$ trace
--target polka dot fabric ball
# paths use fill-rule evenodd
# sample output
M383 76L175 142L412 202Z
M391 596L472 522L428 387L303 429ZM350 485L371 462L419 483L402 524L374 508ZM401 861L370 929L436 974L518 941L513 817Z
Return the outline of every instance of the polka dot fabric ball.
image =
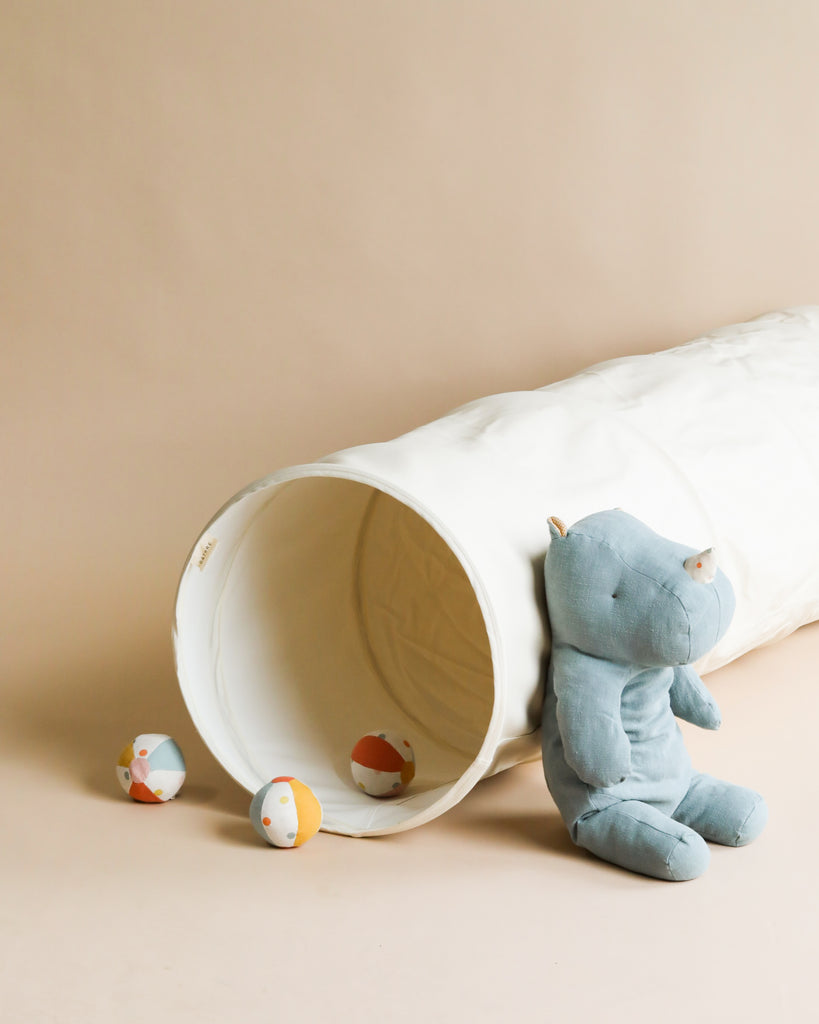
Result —
M271 845L282 848L298 847L314 836L321 826L322 810L320 803L309 787L295 778L283 776L274 779L261 788L253 798L250 808L250 818L257 832Z
M118 778L123 789L135 800L148 803L164 803L176 797L184 782L186 773L185 762L180 748L170 736L163 734L140 734L124 748L119 757L116 768Z
M392 731L376 731L363 736L354 746L351 756L351 771L357 786L370 796L382 798L397 796L403 792L415 776L415 759L413 750L408 740L399 733Z

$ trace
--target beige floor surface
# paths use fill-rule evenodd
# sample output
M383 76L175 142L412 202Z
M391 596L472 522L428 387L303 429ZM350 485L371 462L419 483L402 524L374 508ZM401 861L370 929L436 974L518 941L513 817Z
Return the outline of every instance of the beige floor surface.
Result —
M223 501L261 475L352 445L391 438L484 394L543 386L600 360L669 347L770 310L819 301L819 7L814 0L694 0L681 4L651 0L485 0L470 4L424 0L197 0L61 3L6 0L0 7L0 745L4 783L0 840L0 1024L466 1022L758 1024L813 1021L817 1003L816 774L819 626L810 627L711 676L726 722L718 735L686 730L698 765L764 792L772 818L760 842L744 850L717 850L704 878L675 887L624 874L572 848L533 764L480 784L458 808L417 831L368 841L320 835L296 852L266 848L247 822L248 797L217 766L190 724L175 681L169 638L174 589L188 548ZM137 731L172 732L186 751L190 780L172 806L137 807L119 791L112 764Z
M135 656L117 685L91 692L97 680L87 666L85 699L80 678L58 677L20 697L1 723L5 786L0 925L3 1019L14 1022L255 1021L651 1021L809 1020L813 1006L818 935L815 851L819 831L814 813L819 626L810 626L707 677L726 719L717 735L685 728L698 767L760 788L771 805L769 828L755 845L741 850L713 848L712 864L703 878L676 886L631 875L574 850L546 793L538 764L526 765L481 783L457 808L425 827L392 837L357 840L321 833L300 850L278 851L259 841L247 818L248 796L220 770L189 726L174 687L169 655ZM124 738L141 727L173 729L188 754L190 779L174 804L135 805L119 789L112 766ZM163 721L145 721L139 714L162 705Z

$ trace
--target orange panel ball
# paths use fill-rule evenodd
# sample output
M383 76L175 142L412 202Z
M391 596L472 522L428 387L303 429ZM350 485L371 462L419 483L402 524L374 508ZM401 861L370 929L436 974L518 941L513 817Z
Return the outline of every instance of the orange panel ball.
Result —
M117 776L122 787L134 800L144 803L165 803L174 798L180 790L185 779L186 769L184 758L178 744L167 734L139 734L122 751L116 765Z
M397 796L403 792L415 776L415 757L411 744L400 732L380 730L365 734L354 746L351 756L351 769L353 778L357 786L370 796L382 798Z
M249 814L256 831L268 844L281 848L291 848L301 846L320 830L322 818L322 809L319 801L309 787L293 777L280 776L263 786L255 795L251 803Z

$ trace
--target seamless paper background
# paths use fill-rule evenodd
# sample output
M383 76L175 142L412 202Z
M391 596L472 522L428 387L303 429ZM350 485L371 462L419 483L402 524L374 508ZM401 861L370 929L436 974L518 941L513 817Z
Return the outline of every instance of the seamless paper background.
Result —
M459 1018L492 1021L531 1011L636 1020L662 998L667 1020L720 1019L740 1008L748 1021L805 1010L816 944L812 759L817 633L812 627L711 677L727 723L717 737L689 737L702 766L763 790L773 810L768 833L748 851L718 851L704 880L669 890L599 865L571 849L534 765L484 783L453 813L415 833L367 843L321 835L296 854L261 849L246 817L248 798L217 767L190 725L175 683L169 632L177 575L201 527L228 497L261 474L354 444L389 438L483 394L542 386L603 358L670 347L718 326L819 297L819 8L810 1L458 2L56 2L6 0L0 7L0 434L2 569L0 588L0 748L7 782L1 855L0 1000L12 1021L106 1021L125 1004L161 1019L267 1019L271 1009L323 1020L329 992L342 1021L378 1004L388 1020ZM189 758L189 784L173 806L144 808L123 801L112 768L121 747L139 731L172 732Z

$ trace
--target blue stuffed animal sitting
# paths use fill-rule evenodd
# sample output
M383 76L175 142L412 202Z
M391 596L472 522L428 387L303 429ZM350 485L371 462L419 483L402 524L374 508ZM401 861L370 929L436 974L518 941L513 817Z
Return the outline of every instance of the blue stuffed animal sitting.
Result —
M709 651L727 631L736 605L730 581L716 566L714 551L699 552L661 537L622 510L589 515L567 531L559 520L549 520L552 538L545 565L545 586L553 645L543 716L543 761L547 784L575 843L603 859L645 875L678 882L700 876L711 859L706 840L733 847L747 844L760 834L768 817L763 798L749 789L694 772L675 716L709 730L720 727L720 710L691 664Z

